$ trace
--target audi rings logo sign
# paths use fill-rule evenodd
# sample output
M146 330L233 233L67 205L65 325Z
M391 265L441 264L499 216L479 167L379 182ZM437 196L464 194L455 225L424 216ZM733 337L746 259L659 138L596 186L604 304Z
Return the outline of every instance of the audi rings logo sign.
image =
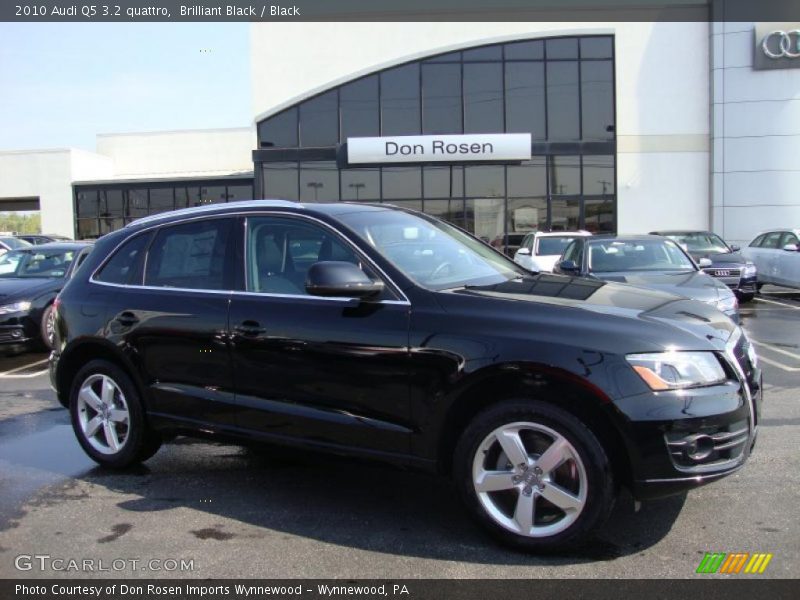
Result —
M761 45L762 50L765 55L771 59L788 58L796 58L800 57L800 28L788 31L783 31L779 30L773 31L763 38Z
M754 60L753 65L755 69L773 69L800 68L800 23L758 23L755 27L755 37Z

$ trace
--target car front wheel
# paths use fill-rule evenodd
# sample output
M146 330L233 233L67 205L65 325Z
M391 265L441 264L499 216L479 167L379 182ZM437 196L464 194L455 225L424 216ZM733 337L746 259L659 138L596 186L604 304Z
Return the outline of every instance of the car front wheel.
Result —
M546 403L534 401L510 401L498 404L477 415L460 438L455 452L454 475L462 500L478 522L500 541L528 550L544 552L576 545L583 541L605 521L614 503L615 490L611 468L602 446L588 428L572 414Z
M55 312L52 303L43 310L40 328L41 341L47 350L52 350L55 342Z
M161 437L147 428L143 407L137 389L127 374L115 364L100 359L87 364L75 377L70 397L70 409L73 428L80 444L86 453L96 462L102 465L117 468L122 468L147 460L158 450L161 444Z

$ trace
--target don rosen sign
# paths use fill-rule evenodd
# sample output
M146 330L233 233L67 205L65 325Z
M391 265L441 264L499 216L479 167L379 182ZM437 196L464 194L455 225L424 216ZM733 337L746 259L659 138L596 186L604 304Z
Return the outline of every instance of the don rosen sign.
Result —
M514 161L529 160L531 156L531 134L473 134L471 135L434 135L347 138L347 156L349 164L447 162L474 161Z

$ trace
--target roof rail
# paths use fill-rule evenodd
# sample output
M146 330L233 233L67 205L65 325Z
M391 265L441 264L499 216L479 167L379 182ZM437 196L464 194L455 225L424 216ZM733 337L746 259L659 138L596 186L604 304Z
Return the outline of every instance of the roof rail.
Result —
M243 200L225 203L218 203L201 206L185 208L143 217L130 222L125 227L149 223L168 216L176 216L201 214L234 206L239 206L252 208L263 207L290 208L301 208L304 206L297 202L285 200Z

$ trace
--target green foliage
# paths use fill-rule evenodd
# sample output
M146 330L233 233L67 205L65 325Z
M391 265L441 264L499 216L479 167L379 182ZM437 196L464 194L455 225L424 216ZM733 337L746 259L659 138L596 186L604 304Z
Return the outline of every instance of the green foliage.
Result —
M41 218L39 213L0 212L0 231L5 232L13 232L23 234L41 233Z

